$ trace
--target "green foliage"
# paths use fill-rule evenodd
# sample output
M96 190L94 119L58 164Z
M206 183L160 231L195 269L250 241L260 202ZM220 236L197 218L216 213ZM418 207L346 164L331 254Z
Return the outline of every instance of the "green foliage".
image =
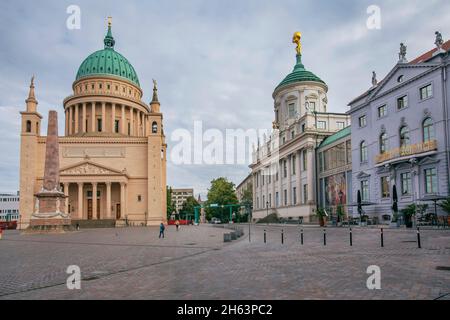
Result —
M253 206L253 189L252 184L249 184L248 188L244 190L241 201L241 205L245 206L244 214L238 216L238 222L247 222L248 220L251 209Z
M417 208L416 204L415 205L414 203L409 205L400 211L406 217L410 217L416 214Z
M450 213L450 197L440 203L439 205L447 214L448 216Z
M337 206L336 213L338 220L338 222L341 222L345 216L345 213L343 205L340 204Z
M235 185L224 177L220 177L211 181L211 186L208 191L206 205L206 217L209 221L213 216L219 219L223 222L228 222L230 214L230 207L221 207L223 205L238 204L238 200L236 196L235 189ZM212 204L218 204L220 207L213 208L208 207ZM237 213L238 209L237 207L232 208L232 212Z
M187 219L189 216L189 219L193 219L195 214L195 207L199 206L199 204L197 200L192 196L189 196L183 204L181 209L180 212L181 219Z
M324 208L319 208L316 210L316 214L315 214L318 218L322 218L326 217L326 212Z
M279 223L280 221L276 213L275 213L268 215L268 216L261 219L257 221L258 224L267 223Z
M169 220L172 213L173 212L175 211L175 204L176 203L172 202L172 187L166 186L167 195L166 198L167 210L166 215L167 213L167 219Z

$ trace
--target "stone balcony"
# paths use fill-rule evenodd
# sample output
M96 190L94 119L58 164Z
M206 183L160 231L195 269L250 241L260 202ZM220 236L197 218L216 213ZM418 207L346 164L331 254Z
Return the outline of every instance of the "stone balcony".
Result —
M385 162L403 158L406 157L418 155L437 150L437 140L431 140L426 142L410 145L403 147L390 150L376 156L375 161L378 165Z

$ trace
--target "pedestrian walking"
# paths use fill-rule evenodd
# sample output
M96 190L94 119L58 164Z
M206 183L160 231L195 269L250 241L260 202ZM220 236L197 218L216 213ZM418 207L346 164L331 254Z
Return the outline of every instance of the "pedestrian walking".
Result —
M180 224L179 220L176 220L175 224L176 226L176 231L179 231Z
M159 238L162 238L160 237L164 238L164 235L165 227L163 223L160 224L160 229Z

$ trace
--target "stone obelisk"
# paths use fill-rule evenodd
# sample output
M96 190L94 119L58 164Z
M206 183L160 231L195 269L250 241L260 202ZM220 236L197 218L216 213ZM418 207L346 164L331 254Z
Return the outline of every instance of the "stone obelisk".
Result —
M71 222L70 215L64 212L65 195L61 190L60 186L59 159L58 125L57 120L57 111L49 111L48 125L48 129L46 141L45 168L44 173L43 186L40 192L35 195L36 199L36 208L31 218L29 227L30 231L60 232L71 230Z

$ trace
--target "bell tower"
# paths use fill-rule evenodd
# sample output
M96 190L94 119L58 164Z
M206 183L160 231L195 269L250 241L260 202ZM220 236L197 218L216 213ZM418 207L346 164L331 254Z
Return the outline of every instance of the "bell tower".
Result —
M19 209L22 219L22 228L27 228L35 205L34 194L37 190L36 179L37 164L38 160L37 153L38 138L40 135L40 128L42 116L37 111L38 102L35 97L34 76L32 76L28 97L25 101L26 103L26 111L20 112L21 116L21 133L20 156L20 200Z

